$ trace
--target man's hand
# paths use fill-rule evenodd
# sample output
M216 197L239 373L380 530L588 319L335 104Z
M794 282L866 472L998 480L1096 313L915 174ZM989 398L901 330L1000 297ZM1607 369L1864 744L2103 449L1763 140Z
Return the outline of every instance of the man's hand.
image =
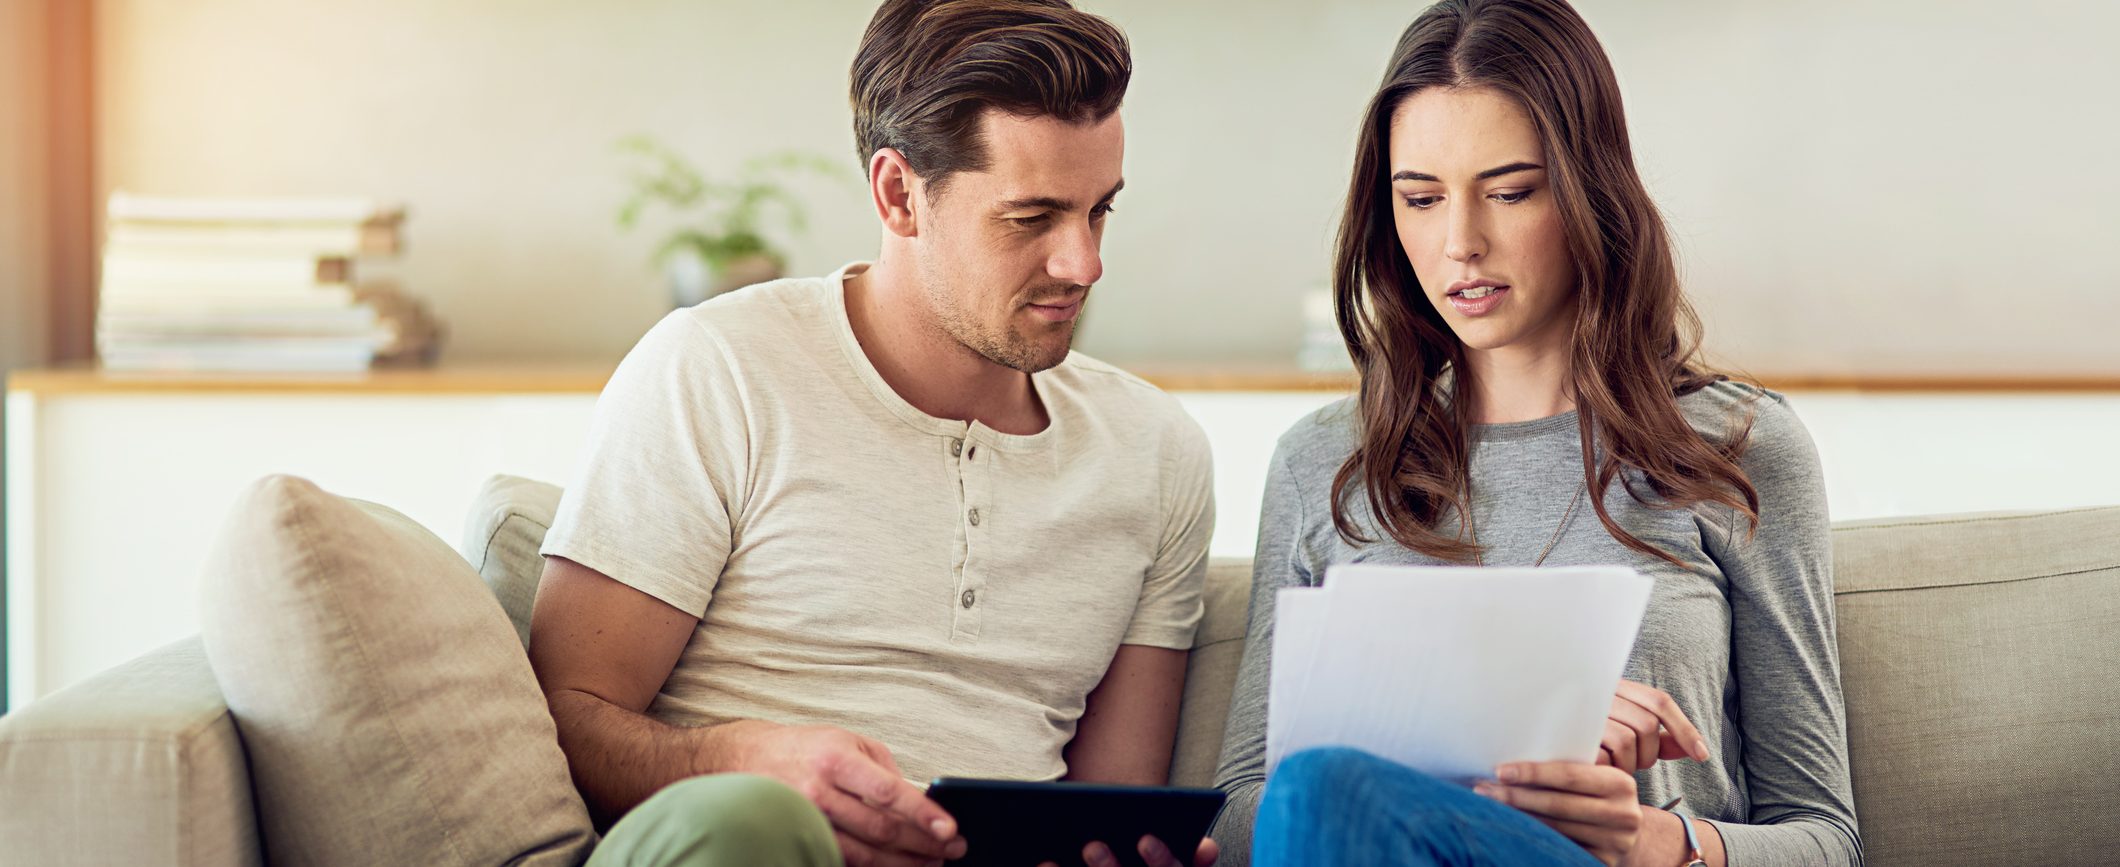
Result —
M941 859L962 857L966 848L953 818L905 778L882 743L831 727L791 727L756 721L740 721L715 728L718 756L713 770L752 773L771 777L789 785L819 807L833 825L842 854L850 867L895 867L932 864Z
M1191 865L1187 865L1179 860L1162 841L1152 836L1144 836L1137 843L1136 849L1148 867L1211 867L1219 859L1219 846L1210 838L1203 838ZM1100 842L1093 842L1085 846L1082 854L1084 863L1088 867L1119 867L1120 863L1107 845ZM1052 862L1047 862L1040 867L1060 867Z
M1521 810L1579 844L1606 865L1622 865L1636 844L1643 820L1635 780L1630 772L1609 766L1565 762L1510 763L1497 769L1498 783L1482 782L1474 787L1478 793Z
M1608 765L1627 771L1646 770L1659 761L1688 757L1705 762L1711 757L1705 739L1668 694L1661 690L1631 681L1621 681L1606 723L1597 764Z

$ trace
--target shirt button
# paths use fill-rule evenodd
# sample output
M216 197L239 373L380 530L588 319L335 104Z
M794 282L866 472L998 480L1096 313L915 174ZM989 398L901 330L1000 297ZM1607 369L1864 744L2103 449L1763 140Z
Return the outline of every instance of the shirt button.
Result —
M974 527L979 526L981 519L979 509L973 508L968 511L968 522Z
M963 608L969 609L973 607L975 603L976 597L975 591L969 589L964 591L961 597L961 603Z
M954 457L963 455L964 442L960 439L951 439L951 452Z

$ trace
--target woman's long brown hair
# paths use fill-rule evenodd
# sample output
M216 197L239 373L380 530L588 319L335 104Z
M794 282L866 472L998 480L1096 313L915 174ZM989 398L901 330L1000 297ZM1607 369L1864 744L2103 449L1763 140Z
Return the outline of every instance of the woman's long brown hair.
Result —
M1435 528L1446 509L1468 510L1470 403L1445 392L1472 395L1463 346L1424 292L1396 235L1389 191L1388 143L1393 114L1405 99L1426 88L1492 88L1514 99L1529 113L1542 143L1578 281L1570 360L1585 480L1596 514L1612 536L1631 549L1677 564L1676 557L1639 539L1612 519L1602 496L1616 478L1637 501L1663 509L1718 502L1757 522L1758 496L1738 462L1749 434L1749 419L1713 443L1689 426L1676 399L1723 378L1696 364L1700 321L1681 291L1667 231L1635 168L1614 72L1589 27L1564 0L1444 0L1423 12L1403 34L1378 92L1368 106L1337 244L1334 280L1338 322L1359 375L1359 442L1332 485L1334 526L1351 543L1370 543L1349 514L1348 486L1360 485L1375 521L1394 541L1431 557L1469 561L1480 549L1461 534L1446 535ZM1653 503L1622 471L1638 471L1661 502Z

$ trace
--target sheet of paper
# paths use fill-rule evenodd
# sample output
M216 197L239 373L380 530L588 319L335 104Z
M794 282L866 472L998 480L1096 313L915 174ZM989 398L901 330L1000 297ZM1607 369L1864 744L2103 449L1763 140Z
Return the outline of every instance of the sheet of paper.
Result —
M1290 587L1276 592L1275 628L1272 647L1272 659L1294 658L1307 659L1314 655L1320 636L1317 628L1322 626L1325 597L1323 587ZM1275 739L1286 736L1290 722L1285 715L1288 709L1301 706L1306 702L1302 687L1310 681L1306 678L1270 677L1268 700L1268 754L1270 764L1281 752Z
M1282 756L1319 746L1353 746L1445 779L1467 781L1491 776L1494 766L1509 761L1594 761L1603 724L1648 601L1652 580L1622 566L1537 569L1385 566L1359 563L1330 569L1323 587L1280 591L1277 604L1269 698L1267 752L1269 774Z

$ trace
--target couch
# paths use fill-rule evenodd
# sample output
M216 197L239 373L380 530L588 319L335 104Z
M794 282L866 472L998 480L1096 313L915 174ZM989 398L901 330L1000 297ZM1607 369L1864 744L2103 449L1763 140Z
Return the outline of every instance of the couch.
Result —
M2030 513L1954 515L1841 523L1834 528L1837 609L1856 798L1867 861L1872 864L2109 864L2120 856L2120 575L2120 506ZM244 865L264 863L257 810L240 727L227 708L198 638L167 646L0 717L0 863L33 865ZM1243 649L1250 574L1248 560L1214 561L1184 695L1172 776L1175 784L1209 785L1215 769L1231 687ZM560 496L557 487L503 476L482 490L466 528L462 550L524 637L540 564L535 552Z

